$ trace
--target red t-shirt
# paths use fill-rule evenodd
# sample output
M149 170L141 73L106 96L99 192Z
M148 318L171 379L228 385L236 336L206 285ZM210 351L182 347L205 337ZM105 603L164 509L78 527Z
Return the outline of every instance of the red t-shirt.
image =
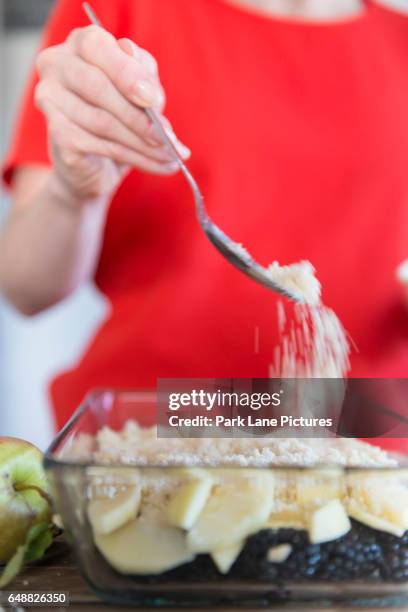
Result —
M370 3L365 13L338 23L312 24L267 17L229 5L222 0L92 0L96 11L115 36L132 38L157 58L168 101L166 112L178 135L194 152L189 165L201 187L211 216L233 239L244 244L262 264L308 259L316 266L326 304L335 309L359 349L352 355L352 375L396 377L408 375L408 316L395 275L396 266L408 256L408 17ZM95 282L111 303L112 311L76 368L56 379L51 387L58 426L63 424L89 389L100 386L154 388L158 377L266 377L277 339L275 296L234 269L208 242L196 221L192 195L182 176L159 177L133 171L112 202ZM17 165L48 162L45 120L33 103L33 75L23 106L6 168L7 179ZM72 28L88 24L79 0L60 0L46 29L44 46L63 42ZM259 351L255 350L255 329L259 330Z

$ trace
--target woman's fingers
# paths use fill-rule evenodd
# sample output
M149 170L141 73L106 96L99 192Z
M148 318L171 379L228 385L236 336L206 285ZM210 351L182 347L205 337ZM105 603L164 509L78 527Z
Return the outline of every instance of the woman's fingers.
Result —
M110 158L122 167L135 166L146 172L163 175L174 174L178 169L176 162L162 163L149 158L119 143L98 137L79 126L53 105L45 103L46 113L47 113L50 137L53 143L58 149L62 161L68 166L74 166L78 164L80 159L86 156L97 156Z
M76 55L70 55L62 50L58 53L52 53L38 67L45 83L49 78L52 82L61 81L62 85L93 106L101 108L107 111L115 117L129 129L140 137L149 145L162 145L161 137L156 132L144 111L128 101L116 88L102 70L87 63ZM163 124L169 135L173 140L181 156L186 160L190 155L190 151L176 138L168 121L162 118Z
M173 160L172 156L165 146L153 146L138 136L136 132L130 130L114 116L104 109L96 107L88 103L75 94L66 89L56 81L47 80L41 83L38 88L36 98L39 105L43 104L43 100L48 100L69 119L83 129L100 138L121 144L149 158L160 162L167 163Z
M131 130L135 132L147 141L153 144L161 144L154 131L145 112L125 99L105 74L98 68L91 66L77 56L73 56L70 65L70 70L62 69L62 79L66 87L78 95L91 104L97 106L102 107L119 119Z
M118 44L117 40L109 33L97 26L90 26L73 32L71 42L77 54L85 61L101 69L126 99L141 107L151 106L161 109L164 101L164 94L158 77L157 70L153 71L149 70L135 57L124 52Z
M122 38L117 41L120 48L128 55L136 60L145 70L148 75L159 85L161 92L161 105L156 106L156 110L161 111L163 110L165 103L165 94L163 89L161 86L158 74L158 64L154 57L147 51L136 45L136 43L130 39L126 38Z

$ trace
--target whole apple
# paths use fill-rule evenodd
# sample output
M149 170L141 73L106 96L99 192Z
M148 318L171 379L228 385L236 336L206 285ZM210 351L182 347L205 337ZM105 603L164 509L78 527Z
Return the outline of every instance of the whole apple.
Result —
M13 555L19 546L24 543L28 532L32 526L44 521L50 521L52 511L50 503L49 488L42 465L42 452L28 441L7 437L0 437L0 564L5 564Z

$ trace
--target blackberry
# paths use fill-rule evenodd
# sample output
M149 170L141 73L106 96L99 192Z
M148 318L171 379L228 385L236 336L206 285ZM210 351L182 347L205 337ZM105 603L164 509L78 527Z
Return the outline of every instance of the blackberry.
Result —
M150 583L173 582L189 582L193 583L204 582L213 582L219 580L222 576L214 564L209 555L202 554L197 556L193 561L180 566L157 575L132 576L136 582Z
M263 530L248 538L244 547L226 576L220 573L209 555L199 555L191 562L157 576L144 576L134 577L136 581L149 583L166 582L210 582L230 580L245 580L265 582L277 585L296 582L319 581L347 581L352 580L373 581L408 582L408 532L401 538L374 529L352 520L352 529L344 536L334 541L318 545L309 543L308 532L291 529ZM279 563L269 562L267 554L270 548L282 544L291 544L292 550L286 561Z
M232 568L231 574L238 578L246 578L256 580L272 580L276 582L290 582L314 580L339 581L343 580L386 581L408 581L408 531L402 538L375 530L352 519L352 529L342 538L319 545L310 545L306 531L283 529L276 531L263 531L249 538L243 551ZM292 551L288 559L282 563L272 563L266 560L269 547L288 542L292 547Z
M381 549L381 575L384 580L404 581L408 581L408 533L407 531L401 539L391 534L382 532L378 532L377 538L378 544Z

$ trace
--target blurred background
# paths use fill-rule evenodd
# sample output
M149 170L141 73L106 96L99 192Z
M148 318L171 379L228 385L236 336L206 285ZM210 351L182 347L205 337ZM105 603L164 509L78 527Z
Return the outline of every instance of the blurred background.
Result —
M68 367L77 360L81 350L104 315L106 306L93 287L85 287L65 303L33 319L25 319L17 314L0 298L0 435L10 435L29 439L44 449L55 432L48 407L47 382L55 372ZM0 0L0 83L0 141L1 159L5 154L25 81L38 45L42 26L53 4L53 0ZM1 187L0 224L8 208L8 193Z

